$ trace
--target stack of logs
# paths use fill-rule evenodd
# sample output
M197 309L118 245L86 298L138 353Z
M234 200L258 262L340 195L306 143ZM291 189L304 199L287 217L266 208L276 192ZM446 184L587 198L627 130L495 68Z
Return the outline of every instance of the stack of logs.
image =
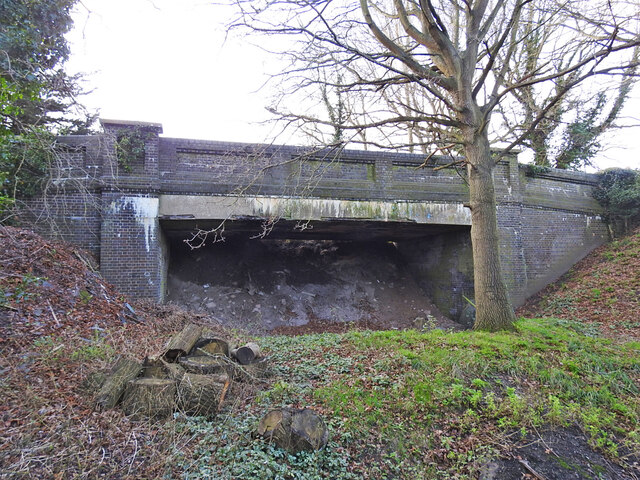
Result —
M137 419L161 419L171 415L176 409L186 414L209 416L215 414L222 406L231 381L246 381L264 376L267 359L262 357L259 346L253 342L231 350L227 341L217 338L201 326L190 324L170 340L164 352L159 356L146 358L142 363L128 358L121 358L114 366L111 372L102 385L96 397L96 406L101 409L110 409L120 403L125 413Z

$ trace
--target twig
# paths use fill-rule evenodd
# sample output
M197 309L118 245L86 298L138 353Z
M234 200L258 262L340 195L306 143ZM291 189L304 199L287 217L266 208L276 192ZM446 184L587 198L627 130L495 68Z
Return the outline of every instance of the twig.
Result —
M528 471L533 475L539 480L548 480L543 476L534 470L527 461L522 459L518 457L517 459L520 464Z
M533 428L537 435L538 435L539 439L543 444L548 451L558 458L561 458L555 452L545 441L538 431L534 426Z
M76 251L74 249L74 255L90 270L95 273L97 271L96 270L90 262L88 261L81 255Z
M415 168L425 168L427 165L429 161L436 153L440 151L449 149L455 146L455 144L451 144L449 145L435 148L426 158L422 164Z
M439 166L434 168L434 171L438 171L444 169L449 168L453 166L464 164L467 162L463 160L458 160L445 165Z
M47 302L47 303L55 321L57 326L59 326L61 325L48 299Z
M11 306L7 304L0 304L0 307L8 309L15 311L19 311L19 309Z

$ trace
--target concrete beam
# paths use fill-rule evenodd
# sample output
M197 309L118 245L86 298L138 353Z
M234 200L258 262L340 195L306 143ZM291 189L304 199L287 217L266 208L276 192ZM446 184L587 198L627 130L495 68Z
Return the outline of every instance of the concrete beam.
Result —
M263 218L277 217L289 220L317 220L348 219L393 222L408 222L412 223L471 226L471 211L460 203L417 202L397 201L368 201L252 196L200 196L178 195L159 195L159 217L166 219L205 219Z

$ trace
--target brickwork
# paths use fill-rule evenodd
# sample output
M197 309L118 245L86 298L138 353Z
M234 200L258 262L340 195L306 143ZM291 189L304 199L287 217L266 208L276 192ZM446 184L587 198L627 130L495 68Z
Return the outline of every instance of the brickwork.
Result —
M99 198L96 191L65 191L49 195L23 200L21 204L20 215L17 220L24 225L28 225L48 237L74 244L86 249L99 258L101 241L100 236L101 219Z
M103 203L104 219L101 230L101 250L100 255L101 271L105 278L119 287L123 292L138 298L150 298L162 300L164 296L166 273L168 258L166 254L166 243L157 218L158 197L151 195L136 195L117 192L103 192Z
M102 273L124 292L135 296L162 299L168 256L157 214L158 197L166 194L215 196L224 195L313 197L343 200L371 200L450 203L457 206L467 203L469 194L464 169L434 169L450 162L450 158L432 157L424 168L424 155L362 151L314 151L299 147L218 142L160 137L162 129L158 123L103 121L104 134L90 137L60 137L62 160L56 169L57 183L48 196L27 200L23 220L29 223L37 221L44 231L87 248L100 256ZM494 174L503 273L515 306L564 272L569 266L607 238L607 227L598 215L600 208L591 196L594 175L553 170L532 176L511 157L499 161ZM418 242L402 244L401 248L445 313L455 316L463 306L462 295L472 296L472 274L469 233L467 229L434 235ZM115 154L118 137L133 130L145 133L144 157L134 162L125 170Z
M608 231L606 225L598 216L539 207L524 207L521 214L522 222L519 236L522 247L522 256L526 270L526 282L522 294L524 299L535 293L567 271L574 264L595 248L603 243L608 237Z
M470 234L470 229L465 229L435 235L419 241L398 242L398 250L414 275L419 281L420 286L426 291L433 302L444 314L454 319L458 319L466 302L463 297L473 298L473 261Z

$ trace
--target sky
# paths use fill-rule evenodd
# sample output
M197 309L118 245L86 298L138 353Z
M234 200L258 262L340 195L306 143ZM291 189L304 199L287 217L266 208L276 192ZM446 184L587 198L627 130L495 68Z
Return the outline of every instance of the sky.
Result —
M71 57L67 64L68 73L85 73L84 89L91 91L80 100L92 110L99 110L101 118L155 122L163 124L164 137L173 137L242 142L271 142L278 131L263 122L271 117L266 110L270 95L269 73L278 73L278 59L251 44L248 39L235 36L227 37L224 26L232 13L228 6L200 0L81 0L74 13L75 28L67 37L71 46ZM607 139L607 146L595 161L600 168L617 167L640 168L640 127L621 129ZM623 113L628 122L640 123L640 88L636 88ZM294 137L277 137L277 143L299 143Z

